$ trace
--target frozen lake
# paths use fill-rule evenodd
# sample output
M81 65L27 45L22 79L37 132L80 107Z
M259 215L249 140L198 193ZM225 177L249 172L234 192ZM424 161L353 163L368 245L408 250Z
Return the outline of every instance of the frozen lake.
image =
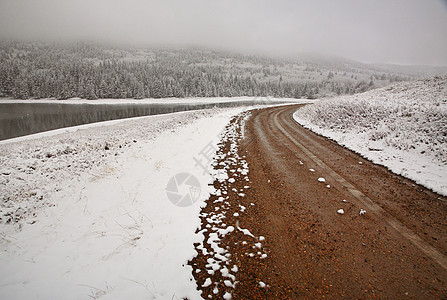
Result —
M163 103L127 103L119 102L115 104L111 103L80 103L40 102L32 103L31 101L21 102L0 102L0 140L2 140L50 130L90 123L126 118L170 113L182 111L202 109L217 107L232 107L257 104L272 104L271 100L259 100L234 101L190 103L173 102ZM273 103L281 103L279 100Z

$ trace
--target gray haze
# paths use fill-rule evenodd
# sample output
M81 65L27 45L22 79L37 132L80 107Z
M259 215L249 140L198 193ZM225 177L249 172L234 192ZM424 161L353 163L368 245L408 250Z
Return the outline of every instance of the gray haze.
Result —
M447 65L447 0L441 0L275 0L68 0L0 0L0 38L9 39L90 40L148 46L199 46L237 51L247 53L290 56L305 52L314 52L345 57L365 62L374 62L408 64Z

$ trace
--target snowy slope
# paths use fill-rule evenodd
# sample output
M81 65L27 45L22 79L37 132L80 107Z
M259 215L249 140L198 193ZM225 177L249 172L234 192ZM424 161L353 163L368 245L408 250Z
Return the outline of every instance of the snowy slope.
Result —
M322 135L332 139L378 164L384 165L395 173L409 178L443 195L447 195L447 76L402 83L388 87L371 91L361 94L320 100L297 111L294 115L295 120L302 125Z
M86 299L90 298L113 299L200 299L192 273L192 268L185 263L196 254L193 243L200 242L201 236L194 233L200 224L199 213L213 187L207 186L213 179L200 165L212 165L202 154L207 147L216 150L220 133L233 115L248 108L208 110L139 118L82 126L68 133L39 134L35 139L24 138L1 144L0 193L2 197L0 233L0 299ZM175 206L165 192L170 179L183 171L196 177L200 184L200 194L194 193L195 204L185 207ZM187 189L178 193L193 193Z

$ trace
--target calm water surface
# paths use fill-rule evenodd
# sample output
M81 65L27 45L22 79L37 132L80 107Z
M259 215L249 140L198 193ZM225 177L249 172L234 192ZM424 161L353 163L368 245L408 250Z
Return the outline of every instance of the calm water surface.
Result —
M129 104L93 104L45 103L0 103L0 140L61 128L97 122L134 117L163 114L182 111L202 109L217 107L232 107L259 104L271 104L270 100L262 102L258 101L240 101L205 104L174 104L170 103L162 104L135 103Z

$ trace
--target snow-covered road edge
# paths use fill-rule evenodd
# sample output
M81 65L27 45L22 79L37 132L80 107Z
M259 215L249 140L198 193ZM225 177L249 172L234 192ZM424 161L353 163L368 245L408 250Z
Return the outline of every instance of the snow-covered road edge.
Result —
M324 129L309 123L309 122L298 117L294 113L294 120L304 127L318 134L333 140L339 144L369 160L376 164L384 166L392 172L396 174L410 179L421 185L442 195L447 196L447 182L445 174L447 174L447 167L440 165L432 160L424 158L416 154L405 151L398 151L394 148L390 147L385 147L378 149L371 148L367 140L367 134L354 134L340 133L335 131Z
M209 195L214 189L207 185L213 182L212 176L202 166L212 165L203 154L207 149L216 149L220 133L231 117L247 108L187 112L148 117L91 126L72 132L10 144L2 145L2 187L1 194L11 196L11 189L17 189L17 198L8 201L12 208L5 207L1 209L11 211L17 220L9 220L21 225L1 224L0 255L0 299L31 299L39 297L43 298L76 299L100 296L105 299L134 298L162 299L201 298L192 275L192 268L185 263L196 254L193 244L200 241L200 235L193 234L200 224L199 213ZM181 173L191 174L199 180L201 190L193 205L185 207L175 206L166 195L168 180ZM31 206L20 207L24 199L33 202ZM2 211L3 223L7 222ZM36 215L28 214L27 208Z
M446 138L447 90L445 84L447 77L443 77L399 84L391 87L374 90L358 95L319 100L309 107L305 107L295 112L293 117L296 122L316 133L331 139L375 163L386 167L394 173L410 179L442 195L447 196L447 164L445 160Z

